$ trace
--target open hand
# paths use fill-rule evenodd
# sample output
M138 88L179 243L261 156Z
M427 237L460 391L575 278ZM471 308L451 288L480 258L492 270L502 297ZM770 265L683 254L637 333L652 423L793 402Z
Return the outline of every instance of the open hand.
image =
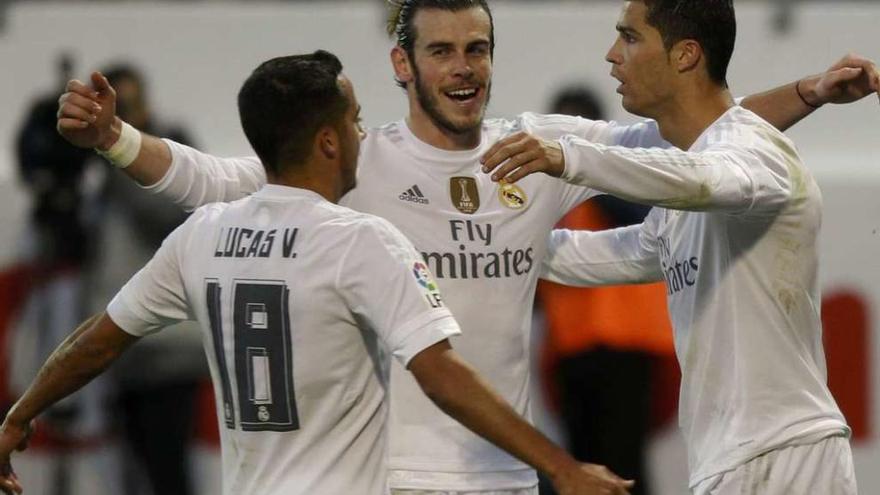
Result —
M524 132L519 132L496 142L483 156L481 160L484 173L492 173L492 180L497 182L503 180L509 183L513 183L525 176L537 172L543 172L552 176L561 176L565 168L564 156L560 143L541 139Z

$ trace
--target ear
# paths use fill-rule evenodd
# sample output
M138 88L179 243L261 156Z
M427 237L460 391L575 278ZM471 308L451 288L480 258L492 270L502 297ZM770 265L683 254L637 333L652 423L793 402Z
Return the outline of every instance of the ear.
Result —
M676 43L672 50L671 56L671 60L676 66L680 73L692 71L697 68L703 58L703 51L701 46L696 40L685 39Z
M341 152L340 140L337 131L331 126L325 126L320 129L316 135L316 141L315 145L316 151L320 153L322 157L328 160L335 160L340 156Z
M411 70L409 58L405 50L397 44L391 51L390 54L391 61L395 72L395 78L402 83L409 83L414 79L412 70Z

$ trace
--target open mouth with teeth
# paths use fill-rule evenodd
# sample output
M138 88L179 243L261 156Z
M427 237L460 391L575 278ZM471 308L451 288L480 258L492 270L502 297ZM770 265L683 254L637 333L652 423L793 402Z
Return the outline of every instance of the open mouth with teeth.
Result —
M457 102L464 103L468 103L476 99L479 94L480 90L479 88L463 88L455 90L451 91L448 91L444 93L447 97Z

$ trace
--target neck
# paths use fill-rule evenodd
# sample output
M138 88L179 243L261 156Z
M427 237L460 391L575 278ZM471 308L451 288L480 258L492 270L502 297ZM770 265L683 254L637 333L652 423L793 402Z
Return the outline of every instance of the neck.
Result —
M663 138L680 149L688 150L705 130L732 107L735 103L728 89L714 84L698 84L678 92L660 111L656 112L656 119Z
M480 145L482 124L473 129L463 132L453 132L438 125L424 110L415 95L410 94L409 101L410 113L406 120L408 126L412 133L420 140L430 145L440 149L452 151L461 151L473 149Z
M289 170L293 167L281 167L285 171L278 174L267 171L267 183L272 184L309 190L317 193L332 203L337 203L343 194L343 189L340 182L337 178L326 173L314 173L315 167L303 166L301 170Z

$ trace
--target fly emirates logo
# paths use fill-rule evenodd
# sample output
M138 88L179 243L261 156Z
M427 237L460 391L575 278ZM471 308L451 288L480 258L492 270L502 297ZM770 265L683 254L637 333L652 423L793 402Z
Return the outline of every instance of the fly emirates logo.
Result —
M672 295L695 285L699 267L699 258L694 256L677 259L673 257L670 241L668 237L662 236L658 236L658 242L660 253L661 264L667 288L667 294Z
M494 278L508 278L522 276L530 272L534 263L534 250L531 246L523 250L514 247L493 245L493 225L489 223L481 223L468 220L450 220L449 224L451 240L455 243L459 243L457 252L424 252L420 253L436 278L467 279Z

